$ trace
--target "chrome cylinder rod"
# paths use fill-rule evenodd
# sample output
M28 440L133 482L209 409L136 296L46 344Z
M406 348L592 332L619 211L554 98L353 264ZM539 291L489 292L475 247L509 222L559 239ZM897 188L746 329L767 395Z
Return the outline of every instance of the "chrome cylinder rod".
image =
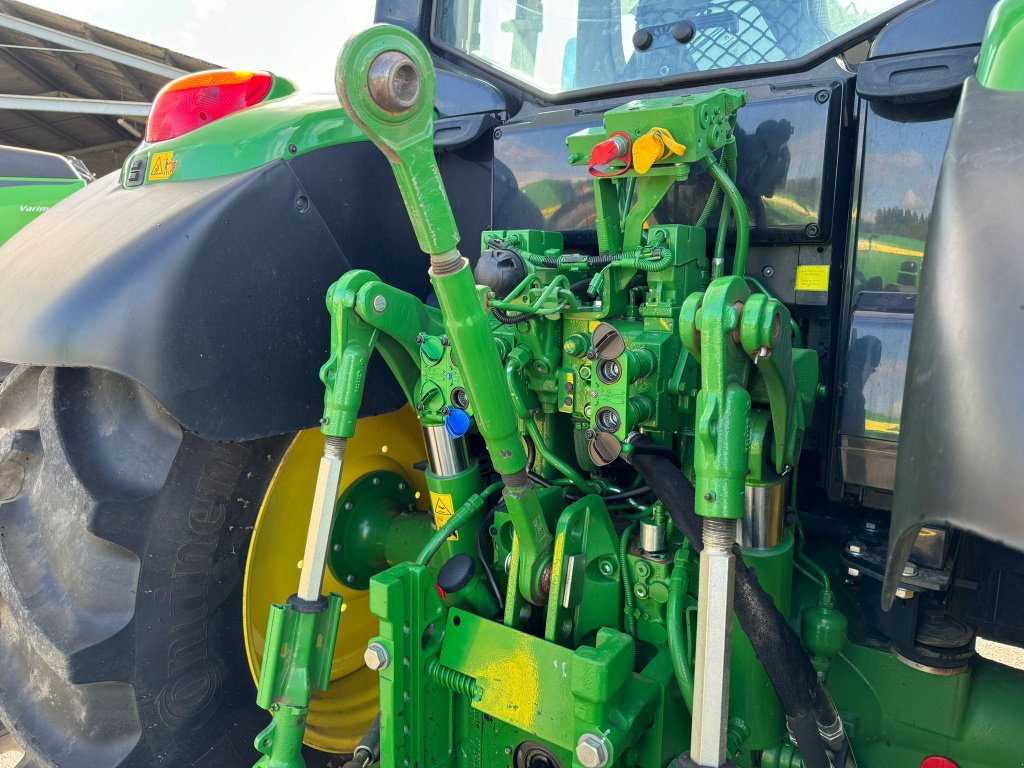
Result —
M471 461L465 437L454 438L450 436L445 424L427 426L423 427L424 439L426 444L428 465L432 474L441 477L450 477L460 474L469 468Z
M744 517L740 520L738 542L744 549L768 549L776 547L782 542L785 532L785 503L786 479L782 478L775 481L761 484L746 484L744 491Z

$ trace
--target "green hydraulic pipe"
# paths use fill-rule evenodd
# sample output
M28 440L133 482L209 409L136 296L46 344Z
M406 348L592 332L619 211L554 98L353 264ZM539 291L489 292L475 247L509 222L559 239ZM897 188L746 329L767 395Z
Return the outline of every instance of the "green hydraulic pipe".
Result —
M702 166L706 169L724 190L726 199L723 203L723 219L727 206L735 220L736 238L734 254L733 275L744 275L746 268L746 263L749 244L749 217L741 195L732 178L712 157L706 156L701 161ZM726 164L733 162L730 155L735 153L734 148L731 153L727 145L726 150ZM723 238L721 223L718 238ZM718 249L716 244L716 258L718 254Z
M685 596L688 589L690 574L690 551L687 544L677 552L670 580L667 608L668 642L672 664L678 686L688 709L692 712L694 680L686 643L683 609Z
M468 520L483 508L488 497L502 488L504 484L499 481L488 486L479 494L475 494L459 507L448 521L432 536L418 556L416 562L420 565L426 566L448 539L455 532Z
M505 367L506 379L508 383L508 390L511 394L516 414L524 423L529 436L541 458L562 474L585 495L600 492L565 461L549 451L518 386L516 376L524 367L529 360L530 352L526 346L515 347L509 357Z

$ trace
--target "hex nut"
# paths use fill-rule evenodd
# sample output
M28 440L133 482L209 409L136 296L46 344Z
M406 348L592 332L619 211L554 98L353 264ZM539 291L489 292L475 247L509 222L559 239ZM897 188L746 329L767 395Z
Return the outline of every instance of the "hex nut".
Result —
M898 588L895 593L895 597L902 599L912 599L915 595L914 591L902 588Z
M390 658L388 653L384 646L379 643L374 642L369 645L364 653L364 663L371 671L381 671L387 668L390 663Z
M584 768L603 768L608 764L609 756L607 747L603 739L595 734L584 734L579 738L576 749L576 756Z
M860 572L858 568L849 567L847 570L848 575L855 578L860 576Z

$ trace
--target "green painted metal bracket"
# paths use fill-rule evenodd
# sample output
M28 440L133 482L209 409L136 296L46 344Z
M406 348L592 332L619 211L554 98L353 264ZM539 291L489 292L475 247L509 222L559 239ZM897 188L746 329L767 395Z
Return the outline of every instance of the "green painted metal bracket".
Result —
M426 305L419 299L411 294L379 281L362 284L357 294L353 308L363 322L381 331L375 346L398 380L410 404L416 404L418 384L422 375L420 348L416 341L421 335L440 336L444 333L440 310Z
M621 599L622 589L618 573L605 574L595 564L602 558L609 560L609 554L615 551L618 542L613 524L602 499L596 495L588 495L567 507L561 515L556 527L551 576L550 599L548 603L544 636L547 641L575 647L601 627L619 625L621 621Z
M685 301L680 315L680 330L684 346L700 361L702 386L697 398L695 434L695 458L697 513L709 517L737 519L743 516L744 486L748 466L747 438L751 401L747 388L752 361L737 342L741 308L751 293L743 278L725 277L714 280L703 295L696 294Z
M447 765L453 748L450 735L453 727L453 694L452 689L435 681L431 668L436 668L445 610L435 585L433 574L425 567L411 563L403 563L375 576L370 582L370 609L380 619L379 634L369 642L379 644L388 660L379 671L381 724L381 766Z
M706 516L737 519L743 514L744 487L753 459L762 458L768 449L775 472L782 475L795 465L806 425L812 412L818 380L818 367L815 352L793 349L789 312L782 303L761 293L752 294L745 278L733 276L715 279L704 294L694 293L684 301L680 314L680 333L684 346L701 364L702 389L698 395L695 452L697 511ZM768 399L774 435L769 449L751 411L751 380L755 364ZM752 473L755 480L762 476L756 467Z
M739 333L743 348L753 359L767 389L773 424L774 435L772 455L775 471L782 475L796 463L807 421L810 416L818 381L818 362L806 357L815 353L802 350L801 363L813 362L812 366L802 365L797 369L790 328L790 313L782 303L761 293L754 293L748 298L743 307Z
M579 739L587 734L603 742L611 764L616 764L629 746L634 745L645 729L663 691L663 684L632 675L632 639L620 631L605 627L596 633L596 644L573 650L453 608L448 616L439 662L446 668L458 671L477 682L483 693L471 703L473 708L565 749L574 750Z
M321 430L326 436L349 438L353 435L365 384L367 366L380 332L361 319L353 310L359 289L368 283L379 281L375 274L364 270L354 270L347 273L330 287L327 294L327 306L331 316L331 355L320 371L320 378L326 388Z
M319 613L302 612L290 604L271 606L256 704L272 713L272 723L255 738L255 747L263 756L256 764L256 768L304 768L301 750L311 692L315 690L325 691L329 684L343 601L340 595L332 593L327 599L326 609Z
M433 109L435 90L435 75L428 53L421 42L409 31L390 25L376 25L350 38L342 50L337 63L336 82L338 93L345 110L390 161L421 249L428 254L445 253L454 249L460 238L433 152Z

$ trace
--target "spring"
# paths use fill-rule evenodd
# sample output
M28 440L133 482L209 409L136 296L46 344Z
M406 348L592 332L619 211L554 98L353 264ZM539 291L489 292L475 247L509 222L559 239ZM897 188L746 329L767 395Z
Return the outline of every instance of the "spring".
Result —
M458 694L470 697L475 701L479 701L483 694L483 688L477 684L475 678L459 671L443 665L435 658L428 665L427 672L434 681Z

